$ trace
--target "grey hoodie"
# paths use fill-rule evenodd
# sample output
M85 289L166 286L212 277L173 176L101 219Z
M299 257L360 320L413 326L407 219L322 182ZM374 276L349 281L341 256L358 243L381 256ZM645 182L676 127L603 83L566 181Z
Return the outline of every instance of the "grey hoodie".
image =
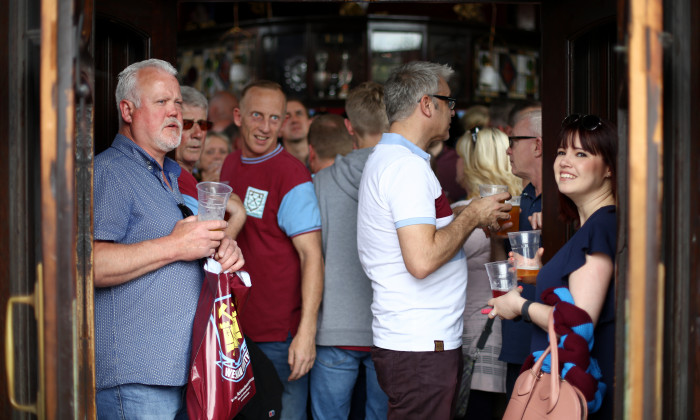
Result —
M325 261L325 275L323 297L318 317L316 344L326 346L372 346L372 315L370 307L372 300L372 288L369 278L365 275L359 260L357 248L357 219L358 191L365 163L374 148L366 148L353 151L345 156L337 156L333 165L318 172L313 181L320 208L322 223L323 252Z

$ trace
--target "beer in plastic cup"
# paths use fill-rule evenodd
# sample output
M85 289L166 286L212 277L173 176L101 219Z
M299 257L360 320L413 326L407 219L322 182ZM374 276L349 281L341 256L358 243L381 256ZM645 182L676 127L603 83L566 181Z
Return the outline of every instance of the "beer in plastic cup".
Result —
M493 297L498 297L503 295L512 289L517 286L517 280L515 267L512 261L508 260L498 261L485 264L486 269L489 279Z
M202 221L209 220L224 220L226 205L232 191L231 187L223 183L217 182L201 182L197 184L198 198L198 220Z
M510 219L508 220L498 220L499 225L503 226L507 222L512 222L513 224L509 229L498 231L497 236L507 238L507 234L510 232L518 232L519 228L520 202L521 196L514 196L506 202L512 205L512 209L509 211Z
M541 230L533 230L531 231L508 232L508 236L514 256L515 263L517 270L517 276L526 282L531 283L535 280L541 267L536 255L540 247L541 239Z

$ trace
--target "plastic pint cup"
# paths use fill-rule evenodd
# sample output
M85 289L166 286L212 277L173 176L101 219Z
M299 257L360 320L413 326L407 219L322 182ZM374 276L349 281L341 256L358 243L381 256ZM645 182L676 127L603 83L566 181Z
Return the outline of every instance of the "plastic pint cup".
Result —
M503 295L512 289L516 287L517 283L516 271L513 262L509 260L502 261L498 261L485 264L486 269L489 279L493 297L498 297Z
M479 184L478 186L481 198L486 197L509 191L508 190L508 186L504 185Z
M231 187L223 183L217 182L201 182L197 184L198 200L198 219L202 221L207 220L223 220L225 215L226 207L229 197L232 191Z
M534 283L540 268L539 260L536 258L541 242L541 230L533 230L531 231L523 231L508 233L508 236L514 256L515 263L517 270L517 276L527 283Z

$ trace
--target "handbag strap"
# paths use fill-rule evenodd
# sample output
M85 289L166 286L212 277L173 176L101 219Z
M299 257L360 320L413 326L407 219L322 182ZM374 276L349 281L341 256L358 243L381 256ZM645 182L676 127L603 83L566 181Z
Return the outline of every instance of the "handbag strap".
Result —
M481 334L477 342L476 348L480 351L481 349L482 351L485 346L486 342L489 336L492 331L492 326L494 322L495 318L489 318L485 324Z
M494 322L495 318L489 318L485 324L483 328L482 332L478 340L472 357L475 359L479 357L480 352L484 349L486 342L489 336L492 331L492 326Z
M554 307L548 316L548 325L549 345L551 357L551 379L551 393L548 412L552 411L558 402L560 387L559 365L558 360L558 342L554 328ZM542 358L544 359L544 354Z

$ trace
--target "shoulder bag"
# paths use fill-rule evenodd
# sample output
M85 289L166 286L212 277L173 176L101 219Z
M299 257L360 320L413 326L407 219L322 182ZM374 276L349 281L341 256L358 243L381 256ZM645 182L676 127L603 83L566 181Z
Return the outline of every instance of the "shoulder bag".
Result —
M503 420L528 419L587 419L587 401L582 392L567 381L561 379L559 374L558 341L554 329L553 311L549 316L548 323L549 346L531 369L521 373L516 382L504 416ZM544 372L541 367L547 355L551 353L551 373Z

